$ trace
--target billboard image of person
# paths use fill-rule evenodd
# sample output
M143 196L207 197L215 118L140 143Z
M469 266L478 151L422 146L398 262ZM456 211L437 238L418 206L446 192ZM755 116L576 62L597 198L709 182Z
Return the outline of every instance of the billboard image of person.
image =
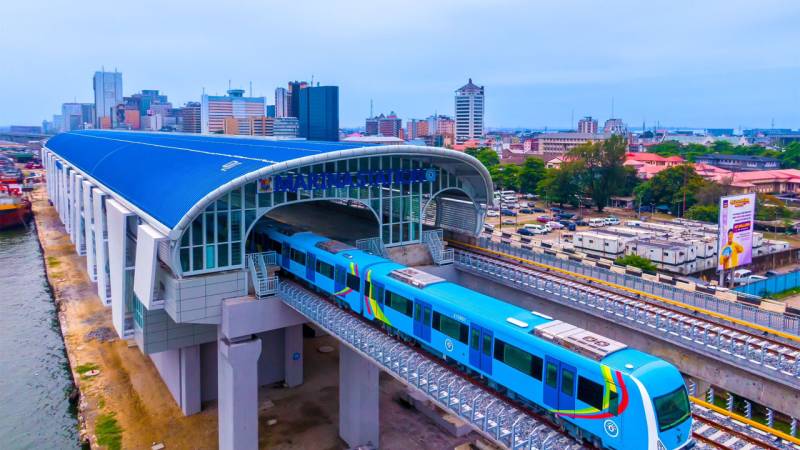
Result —
M729 270L752 262L752 243L754 223L755 199L755 194L747 194L743 195L722 197L720 201L719 229L718 240L718 270Z

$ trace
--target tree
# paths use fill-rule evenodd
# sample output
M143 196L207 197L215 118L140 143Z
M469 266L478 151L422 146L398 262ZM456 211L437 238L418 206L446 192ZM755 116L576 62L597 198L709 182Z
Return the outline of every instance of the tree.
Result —
M506 189L519 190L520 184L520 177L521 167L513 164L504 164L500 165L495 165L489 168L489 171L496 188L503 190Z
M780 154L779 158L781 161L783 168L800 168L800 142L796 141L786 146Z
M547 169L544 178L537 184L537 192L548 202L558 203L562 208L566 202L574 206L578 204L577 196L580 191L576 176L577 168L574 163L565 163L558 169Z
M525 193L532 193L536 192L538 184L545 176L545 167L543 162L541 159L529 157L525 161L522 166L519 173L518 180L520 192Z
M699 204L695 204L686 211L686 217L693 220L697 220L712 223L717 223L719 216L719 208L718 204L709 204L703 205Z
M649 272L655 272L657 269L656 265L650 260L641 256L634 254L630 254L617 258L615 261L617 264L636 267L644 271Z
M575 160L579 168L580 184L583 189L592 199L599 213L603 211L604 207L608 205L610 197L619 193L625 182L625 174L624 165L627 148L627 141L619 135L614 135L605 141L583 144L572 149L568 155Z
M668 168L658 173L651 179L639 185L635 190L636 197L640 199L642 204L667 205L674 215L680 215L685 200L686 209L697 203L696 196L699 191L709 186L709 182L704 179L696 173L691 165L684 164Z
M488 147L484 147L479 149L471 148L467 149L465 153L469 154L477 159L488 169L499 164L499 157L496 151Z

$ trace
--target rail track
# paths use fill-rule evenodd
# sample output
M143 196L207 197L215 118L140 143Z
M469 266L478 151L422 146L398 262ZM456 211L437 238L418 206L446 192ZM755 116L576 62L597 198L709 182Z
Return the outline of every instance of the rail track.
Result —
M693 435L697 448L747 450L793 450L800 449L800 440L775 430L770 429L747 418L734 414L696 398L691 398L693 414Z
M456 263L469 266L479 271L488 272L520 287L530 287L558 295L577 306L627 319L629 323L647 326L648 331L659 331L671 340L679 344L690 344L706 353L716 355L760 375L769 377L800 390L800 344L796 345L766 334L760 330L737 327L718 318L704 316L695 311L683 309L673 301L663 302L655 299L650 295L638 295L631 289L622 290L600 283L585 280L537 262L467 244L451 241L449 245L456 249ZM516 276L511 271L523 272Z

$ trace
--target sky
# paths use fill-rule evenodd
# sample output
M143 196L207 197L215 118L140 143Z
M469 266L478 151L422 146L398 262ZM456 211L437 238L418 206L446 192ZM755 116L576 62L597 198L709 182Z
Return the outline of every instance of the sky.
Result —
M176 105L199 100L202 92L223 94L230 84L247 89L252 81L253 93L274 102L274 89L290 80L310 80L340 87L340 126L363 126L373 100L375 113L395 111L404 120L438 113L453 115L454 91L470 78L486 89L486 123L490 127L568 128L582 116L590 115L604 122L613 112L632 126L720 127L800 128L800 1L679 0L628 0L599 2L590 0L417 0L391 1L307 0L300 2L261 0L167 0L107 1L26 0L4 2L0 41L0 125L36 124L58 112L63 101L93 102L92 74L102 68L122 71L125 96L146 89L160 89Z

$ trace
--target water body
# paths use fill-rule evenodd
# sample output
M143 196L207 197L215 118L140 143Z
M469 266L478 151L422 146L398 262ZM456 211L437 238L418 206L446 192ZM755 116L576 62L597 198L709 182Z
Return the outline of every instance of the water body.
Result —
M52 295L46 280L42 257L35 229L20 229L0 231L0 449L79 449L77 421L68 401L71 379Z

